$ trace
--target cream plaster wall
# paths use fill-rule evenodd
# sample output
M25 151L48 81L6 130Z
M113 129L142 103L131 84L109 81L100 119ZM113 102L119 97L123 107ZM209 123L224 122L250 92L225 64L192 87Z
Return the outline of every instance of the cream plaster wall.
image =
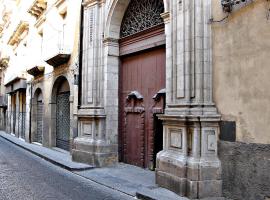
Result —
M270 143L270 59L270 19L267 19L270 6L270 2L263 0L257 0L247 6L230 14L229 18L222 23L212 23L213 37L213 80L214 100L221 115L223 120L231 120L236 121L236 127L237 141L252 143ZM221 19L226 15L222 10L220 4L220 0L212 0L213 6L213 17L215 21Z

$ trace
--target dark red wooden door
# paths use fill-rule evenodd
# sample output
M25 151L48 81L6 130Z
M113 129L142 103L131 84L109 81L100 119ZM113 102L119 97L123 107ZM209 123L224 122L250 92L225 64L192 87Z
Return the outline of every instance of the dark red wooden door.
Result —
M153 159L153 146L154 142L153 125L153 114L152 109L155 103L153 97L157 92L165 87L165 48L157 48L159 49L150 50L126 57L122 58L120 82L120 138L121 142L120 155L123 162L142 167L148 167L148 163Z

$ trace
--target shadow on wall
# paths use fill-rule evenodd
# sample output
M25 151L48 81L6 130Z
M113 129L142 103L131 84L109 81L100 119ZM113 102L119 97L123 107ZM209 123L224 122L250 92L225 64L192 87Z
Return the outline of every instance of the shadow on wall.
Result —
M237 142L233 142L219 141L219 157L222 163L223 194L225 197L237 200L270 200L270 144L249 144Z

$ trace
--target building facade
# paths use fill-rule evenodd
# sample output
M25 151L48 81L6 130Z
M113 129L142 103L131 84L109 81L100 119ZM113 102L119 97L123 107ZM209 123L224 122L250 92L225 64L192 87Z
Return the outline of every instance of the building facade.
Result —
M78 72L80 17L81 2L59 0L55 1L32 0L34 1L3 1L2 4L3 21L1 43L1 55L2 69L5 69L5 76L3 81L4 89L2 94L8 94L8 103L6 115L6 131L15 135L23 139L28 142L34 142L39 143L46 147L58 147L70 151L73 138L77 135L77 124L75 115L77 107L78 91L76 81L76 76Z
M268 76L269 30L270 3L265 0L250 1L226 0L106 0L85 0L81 1L61 0L3 1L1 29L1 95L9 94L7 103L2 103L1 112L1 125L6 131L24 139L28 142L39 143L46 147L57 147L71 152L72 160L90 164L96 167L103 167L121 162L156 171L156 184L190 198L229 197L235 199L262 199L269 198L270 145L268 104L270 100L268 89Z

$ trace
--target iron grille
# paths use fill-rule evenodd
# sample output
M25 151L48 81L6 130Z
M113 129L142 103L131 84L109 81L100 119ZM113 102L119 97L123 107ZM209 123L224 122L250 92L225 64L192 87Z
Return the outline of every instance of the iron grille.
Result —
M69 98L70 94L68 93L62 93L58 95L57 94L57 99L56 122L56 146L58 147L66 150L69 151L70 145L70 105Z
M120 37L123 38L137 33L148 29L155 26L162 24L164 22L160 14L164 12L164 8L163 1L161 0L133 0L129 5L122 21L120 33Z
M19 112L18 115L18 133L19 137L23 138L24 140L25 138L25 119L26 113L24 112Z

